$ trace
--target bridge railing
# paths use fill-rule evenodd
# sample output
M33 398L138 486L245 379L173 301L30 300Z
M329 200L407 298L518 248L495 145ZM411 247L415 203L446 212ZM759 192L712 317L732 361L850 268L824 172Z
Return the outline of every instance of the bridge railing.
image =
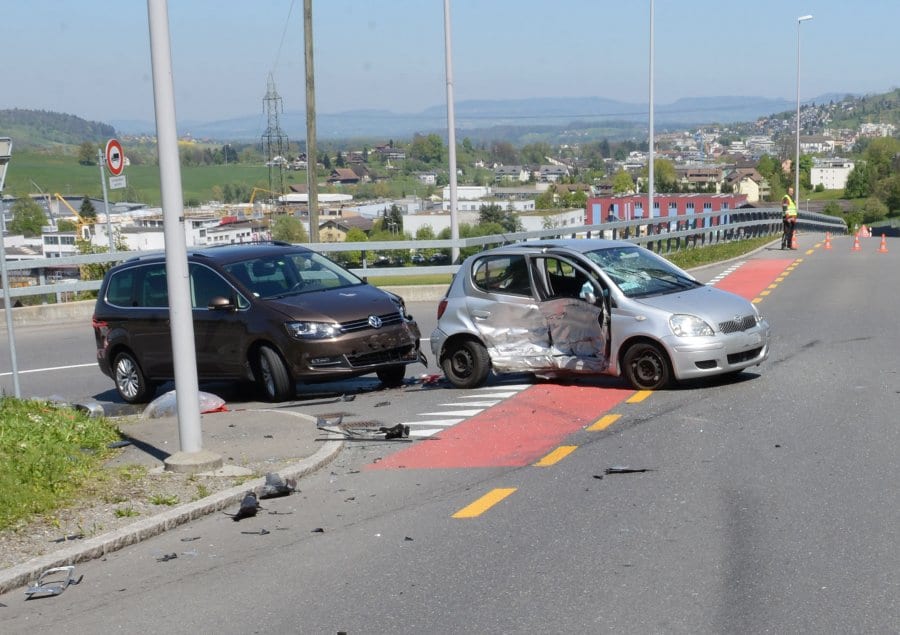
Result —
M750 208L699 213L685 216L643 218L590 225L555 227L541 230L446 240L382 241L347 243L313 243L304 245L338 260L344 252L360 252L361 262L349 268L359 276L413 276L425 273L454 274L460 265L451 263L434 265L374 267L376 254L401 251L408 252L425 250L449 254L454 247L462 250L479 249L528 240L570 238L607 238L625 240L638 244L663 255L707 245L765 236L780 237L782 212L773 208ZM56 296L56 303L72 299L76 292L99 290L101 280L66 280L53 283L50 273L66 267L79 267L90 264L113 264L136 257L137 252L120 252L6 262L9 276L34 280L36 284L9 288L10 298L29 296ZM800 212L798 219L799 231L841 234L848 232L846 224L841 218L816 213ZM142 251L141 255L161 252Z

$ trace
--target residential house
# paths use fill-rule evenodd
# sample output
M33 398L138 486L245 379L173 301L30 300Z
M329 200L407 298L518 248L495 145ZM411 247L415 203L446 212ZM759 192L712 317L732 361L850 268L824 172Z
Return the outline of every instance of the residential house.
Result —
M810 182L813 187L821 185L827 190L841 190L845 188L849 175L855 167L855 163L850 160L838 158L828 159L813 158L813 165L810 172Z
M512 165L508 166L499 166L494 169L494 182L512 182L514 181L524 183L529 180L529 173L522 165Z
M676 167L676 178L681 189L694 191L711 189L716 192L721 191L722 179L722 167L698 165L700 166L692 166Z
M537 179L543 182L557 182L570 175L567 167L563 165L542 165L537 172Z
M352 228L358 228L367 233L371 232L374 226L373 219L360 216L355 216L351 217L341 217L328 219L324 222L319 224L319 238L321 242L345 242L348 231Z
M741 194L746 196L749 203L756 203L768 196L769 192L768 181L754 168L738 168L733 170L725 177L722 192Z
M336 168L332 170L331 174L327 180L327 182L332 184L353 185L360 183L360 177L350 168Z

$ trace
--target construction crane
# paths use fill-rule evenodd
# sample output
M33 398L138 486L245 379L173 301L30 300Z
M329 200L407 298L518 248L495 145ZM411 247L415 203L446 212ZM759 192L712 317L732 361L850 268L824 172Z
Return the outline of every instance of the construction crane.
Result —
M271 199L276 205L280 204L279 198L282 194L266 189L257 187L254 187L251 193L249 200L249 204L251 212L255 212L254 203L255 199L258 192L264 192L273 195Z
M77 225L77 231L81 240L90 241L91 239L91 231L90 226L94 223L85 220L75 208L59 193L54 193L54 197L59 201L62 202L75 218Z

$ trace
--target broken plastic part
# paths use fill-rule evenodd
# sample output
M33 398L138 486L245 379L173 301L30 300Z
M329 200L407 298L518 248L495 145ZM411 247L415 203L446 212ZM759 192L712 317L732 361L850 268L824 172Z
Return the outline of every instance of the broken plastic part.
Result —
M48 569L41 573L37 580L36 584L30 586L26 589L25 594L29 600L36 597L46 597L60 595L68 586L79 584L84 576L75 577L73 564L67 566L57 567ZM55 577L58 574L63 574L63 576ZM49 580L46 578L53 578Z
M141 418L157 418L169 416L173 416L177 414L177 399L175 390L170 390L152 401L143 411ZM199 390L198 395L200 410L201 413L209 413L227 411L224 400L216 395Z

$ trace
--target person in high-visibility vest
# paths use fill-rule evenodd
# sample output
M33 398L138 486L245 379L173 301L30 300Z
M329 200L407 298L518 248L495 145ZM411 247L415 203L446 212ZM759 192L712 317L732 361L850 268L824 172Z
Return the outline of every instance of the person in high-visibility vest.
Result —
M794 198L794 188L790 185L782 200L783 220L783 233L781 247L783 249L792 249L793 237L797 220L797 207Z

